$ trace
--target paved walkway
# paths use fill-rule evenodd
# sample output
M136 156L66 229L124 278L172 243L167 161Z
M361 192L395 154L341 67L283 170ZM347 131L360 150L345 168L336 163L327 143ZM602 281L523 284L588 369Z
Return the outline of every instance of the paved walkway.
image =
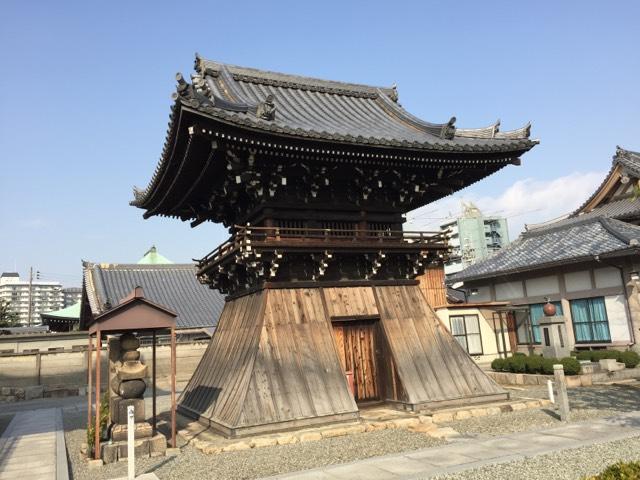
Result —
M614 417L586 422L574 423L543 430L525 432L498 437L480 436L472 438L463 438L443 446L404 453L372 458L342 465L338 465L271 477L273 479L326 480L398 480L421 479L436 475L456 472L493 464L513 461L553 452L623 439L640 435L640 411Z
M58 407L20 412L16 414L0 439L0 480L16 479L23 480L68 480L68 470L61 411Z

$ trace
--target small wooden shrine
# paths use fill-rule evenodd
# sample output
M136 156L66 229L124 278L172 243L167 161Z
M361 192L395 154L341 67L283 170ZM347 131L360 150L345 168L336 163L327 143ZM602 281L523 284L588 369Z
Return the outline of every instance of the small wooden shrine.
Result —
M149 186L143 190L135 189L133 205L145 210L145 218L157 215L189 220L194 227L208 220L227 226L232 237L198 262L199 280L229 296L210 346L179 400L179 409L229 437L356 418L361 402L384 401L412 410L506 398L508 394L487 377L441 325L414 279L430 264L441 261L448 247L439 233L402 231L405 213L461 189L519 160L537 142L529 139L529 126L502 133L499 122L482 129L458 129L455 117L442 124L427 123L411 115L399 105L396 87L382 88L294 76L217 63L197 57L190 84L179 74L164 151Z

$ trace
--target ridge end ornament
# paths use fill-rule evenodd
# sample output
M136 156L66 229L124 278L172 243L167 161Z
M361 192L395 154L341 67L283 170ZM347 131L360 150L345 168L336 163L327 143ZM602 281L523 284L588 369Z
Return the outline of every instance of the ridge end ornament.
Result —
M256 114L259 118L270 121L274 120L276 111L275 98L273 94L269 94L264 102L259 103L257 107Z

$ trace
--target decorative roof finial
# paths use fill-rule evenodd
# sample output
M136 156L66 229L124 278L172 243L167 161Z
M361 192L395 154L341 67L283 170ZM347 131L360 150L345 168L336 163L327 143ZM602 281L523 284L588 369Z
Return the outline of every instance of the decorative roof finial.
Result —
M275 102L275 98L273 94L269 94L264 102L259 103L257 107L256 114L259 118L270 121L275 119L276 107Z
M397 87L397 83L396 85L395 81L391 87L391 93L389 96L391 100L397 103L397 102L399 98Z
M452 116L448 122L446 123L448 124L443 125L440 136L441 138L448 139L450 140L454 138L456 129L455 127L456 117Z

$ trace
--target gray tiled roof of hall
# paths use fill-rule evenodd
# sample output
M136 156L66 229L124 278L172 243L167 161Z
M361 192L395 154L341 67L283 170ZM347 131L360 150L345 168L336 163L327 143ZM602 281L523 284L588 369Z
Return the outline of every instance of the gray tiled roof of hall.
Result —
M480 129L458 129L454 127L455 117L449 122L438 124L426 122L410 114L397 103L397 92L395 88L384 88L310 78L229 65L196 57L196 72L192 77L193 85L179 83L177 96L186 105L226 122L285 135L375 146L396 146L410 149L479 152L526 151L538 142L529 139L530 125L507 132L500 132L499 122ZM276 110L272 118L259 114L259 107L271 94Z
M178 329L193 328L208 328L216 326L225 302L224 296L217 291L199 283L196 276L196 267L192 264L155 264L151 265L137 264L98 264L86 263L84 269L84 284L92 314L96 316L115 306L137 286L142 287L146 298L177 313L176 323Z
M596 256L604 256L633 251L640 252L640 227L614 219L601 216L583 218L571 223L558 222L556 226L524 233L515 241L491 257L475 264L449 278L448 282L470 281L511 274L593 259Z

